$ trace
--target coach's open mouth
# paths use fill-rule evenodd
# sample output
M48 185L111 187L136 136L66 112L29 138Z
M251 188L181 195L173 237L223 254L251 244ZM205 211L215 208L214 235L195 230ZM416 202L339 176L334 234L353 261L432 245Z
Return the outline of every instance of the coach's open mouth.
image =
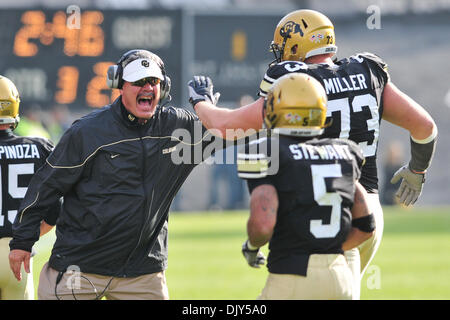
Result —
M152 104L152 100L153 102L154 96L152 92L151 94L139 95L137 98L137 102L139 106L146 107L150 107Z

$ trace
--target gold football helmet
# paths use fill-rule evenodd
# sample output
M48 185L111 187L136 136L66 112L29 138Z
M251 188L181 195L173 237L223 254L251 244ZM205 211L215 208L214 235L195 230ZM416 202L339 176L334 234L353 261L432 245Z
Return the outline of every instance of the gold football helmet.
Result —
M267 95L263 108L264 122L265 127L272 130L276 133L285 135L309 137L317 136L322 134L326 119L327 94L319 81L304 73L291 73L283 76L276 80Z
M335 44L335 38L334 27L331 21L325 15L313 10L298 10L290 13L283 17L278 24L275 30L273 40L271 44L271 50L275 55L275 61L278 62L289 60L294 61L303 61L307 58L315 55L331 53L335 55L337 51L337 47Z
M20 100L19 93L16 87L12 81L5 77L0 75L0 124L10 124L13 131L17 126L20 120L19 115L19 108Z

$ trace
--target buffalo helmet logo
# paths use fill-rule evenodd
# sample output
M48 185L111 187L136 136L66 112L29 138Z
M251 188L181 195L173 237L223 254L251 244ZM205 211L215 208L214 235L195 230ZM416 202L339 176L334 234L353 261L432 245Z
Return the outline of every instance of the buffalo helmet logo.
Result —
M293 21L287 21L280 30L280 35L284 38L289 38L291 37L291 33L300 33L300 36L304 37L304 34L299 24Z

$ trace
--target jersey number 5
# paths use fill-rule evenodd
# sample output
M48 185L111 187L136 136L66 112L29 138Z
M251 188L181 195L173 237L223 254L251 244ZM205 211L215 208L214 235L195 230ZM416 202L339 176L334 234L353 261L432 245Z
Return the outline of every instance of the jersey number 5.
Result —
M8 191L9 195L13 198L19 199L24 198L28 187L19 187L18 183L19 181L19 175L34 174L34 163L27 163L25 164L8 164ZM3 196L2 183L0 183L0 227L4 225L5 216L1 214L1 211L3 207ZM17 214L17 210L8 210L6 216L12 224ZM2 180L1 173L0 169L0 181Z
M314 200L321 206L331 206L331 215L329 224L323 224L323 221L319 219L314 219L310 221L310 232L317 238L332 238L336 236L340 230L341 208L342 197L338 194L334 192L327 192L325 182L325 178L335 178L342 177L341 164L328 164L326 165L311 165L312 180L313 184Z

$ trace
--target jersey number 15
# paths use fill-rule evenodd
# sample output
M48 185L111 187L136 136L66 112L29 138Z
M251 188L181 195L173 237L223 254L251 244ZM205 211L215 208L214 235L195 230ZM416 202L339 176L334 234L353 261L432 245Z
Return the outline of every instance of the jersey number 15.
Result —
M28 187L19 187L18 182L19 175L34 174L34 163L27 163L25 164L8 164L8 180L7 187L9 195L13 198L18 199L22 199L25 195ZM2 215L0 211L0 226L3 226L5 217L11 222L12 225L17 214L17 210L7 210L6 216ZM4 201L3 196L2 184L0 182L0 210L2 210ZM0 181L3 181L1 174L1 169L0 172Z

